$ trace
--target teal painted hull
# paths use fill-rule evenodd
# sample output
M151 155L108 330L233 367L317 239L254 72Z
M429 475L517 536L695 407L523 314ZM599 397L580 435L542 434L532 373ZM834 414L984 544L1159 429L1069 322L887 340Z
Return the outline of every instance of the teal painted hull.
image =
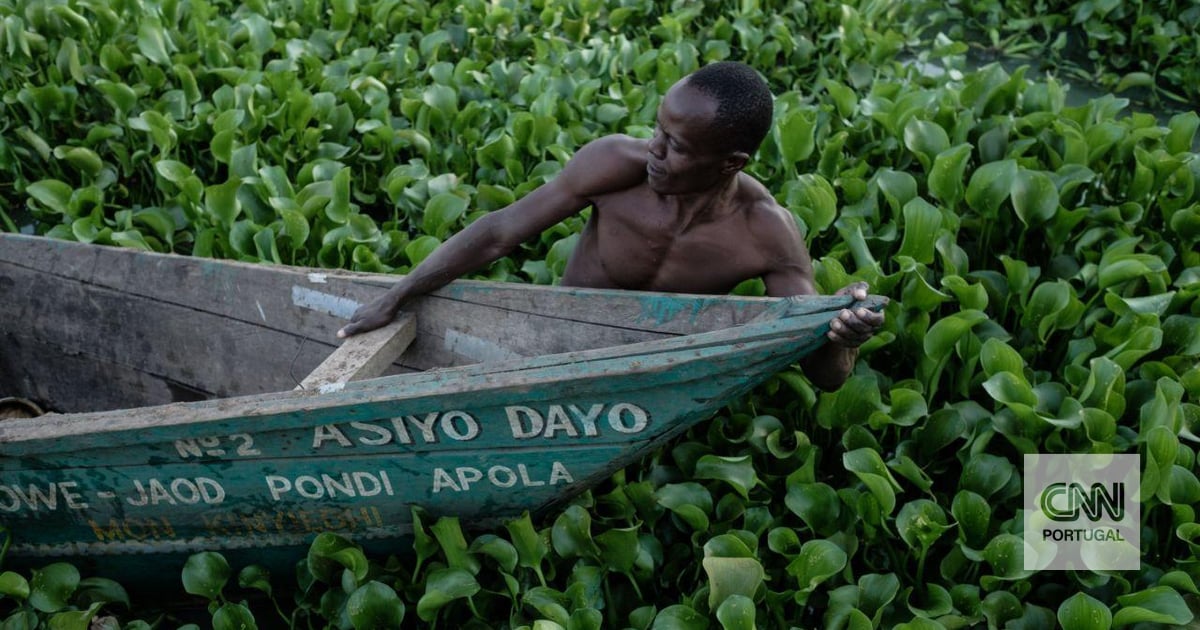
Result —
M547 511L647 454L822 344L832 314L852 301L841 296L772 300L540 289L553 292L557 311L573 313L603 308L606 300L634 300L637 318L617 317L616 327L671 331L656 338L610 346L581 341L582 349L525 358L507 326L490 341L461 325L437 347L449 347L470 335L474 347L505 347L497 359L378 377L320 391L271 391L202 400L59 414L0 423L0 518L12 537L8 560L36 564L62 558L142 577L175 579L188 553L214 549L243 562L293 562L318 532L337 532L377 552L405 554L411 541L413 508L419 506L433 516L453 515L472 527L487 527L525 512ZM537 287L456 283L441 292L447 308L473 300L472 295L516 290L518 298L502 298L535 313L540 294ZM207 275L263 270L124 252L103 252L172 267L202 264ZM737 313L742 322L686 334L710 309ZM14 348L49 347L10 326L4 333ZM54 243L59 260L96 249ZM355 275L347 292L376 290ZM22 381L20 366L7 365L8 385ZM31 248L48 244L29 239L0 245ZM884 301L871 297L864 306L881 309ZM333 331L340 320L331 316L323 329ZM280 278L281 292L293 280ZM0 282L9 271L0 265Z

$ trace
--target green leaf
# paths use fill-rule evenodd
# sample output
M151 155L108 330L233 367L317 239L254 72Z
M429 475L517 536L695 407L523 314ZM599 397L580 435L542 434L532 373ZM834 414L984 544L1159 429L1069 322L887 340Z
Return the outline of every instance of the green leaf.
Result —
M227 227L232 226L241 212L241 205L237 196L241 183L240 179L232 179L226 183L206 187L204 195L204 206L207 211L219 224Z
M885 411L877 381L872 377L861 375L853 375L840 388L832 393L821 393L817 413L817 420L820 425L827 428L845 428L862 422L863 418L870 418L873 413Z
M440 239L432 236L424 235L411 241L405 248L405 255L413 266L417 265L435 251L441 243Z
M923 341L925 355L937 361L947 357L961 338L965 335L976 325L988 319L986 314L976 311L963 311L937 321L927 332Z
M739 596L753 599L760 587L764 584L765 572L760 562L754 558L705 557L701 562L708 577L709 591L709 608L714 610L718 608L730 597Z
M66 161L73 168L90 176L96 176L104 166L104 162L95 151L84 147L67 147L61 146L54 149L55 157Z
M709 524L709 516L713 509L713 500L711 494L702 485L692 482L667 484L658 489L655 493L657 502L667 508L697 531L707 531Z
M871 448L863 447L843 454L843 464L846 469L854 473L867 487L870 492L879 503L884 515L892 514L896 501L895 492L901 488L883 462L878 452Z
M778 125L780 150L786 164L792 164L804 160L811 156L815 148L814 133L816 128L817 116L816 111L809 109L795 109L786 113Z
M10 571L5 571L0 577L0 595L11 597L21 600L27 599L30 594L30 586L27 580L20 574Z
M515 547L508 541L498 536L491 534L484 534L471 541L469 549L470 553L474 555L485 556L494 560L504 572L510 574L514 572L518 563L518 553Z
M990 377L1001 372L1009 372L1021 380L1025 380L1024 371L1025 363L1020 354L1005 342L997 338L990 338L983 343L980 352L980 360L986 375Z
M39 569L32 570L32 578L29 583L30 591L28 599L29 604L39 611L46 613L56 612L67 607L80 582L80 573L72 564L59 562L51 564Z
M1059 193L1054 183L1046 173L1021 168L1012 183L1011 193L1014 209L1019 219L1028 227L1038 226L1053 219L1059 207Z
M841 502L835 490L830 486L824 483L793 483L789 481L784 501L787 508L802 519L810 528L819 533L825 532L836 523L841 513Z
M905 205L917 198L918 186L915 178L909 173L889 168L883 168L876 174L875 179L879 189L894 212L900 212Z
M270 596L272 593L272 588L270 582L270 574L268 570L261 565L249 565L241 570L238 575L238 584L241 588L258 590Z
M735 489L741 497L748 500L750 490L756 486L758 481L753 462L749 455L738 457L725 457L713 455L705 455L697 462L694 475L698 479L712 479L726 482Z
M655 616L651 630L707 630L709 623L707 617L689 606L682 604L675 604L664 609Z
M162 24L157 17L149 16L144 16L139 23L137 41L138 48L142 55L157 64L169 66L171 62L167 49L167 41Z
M54 179L44 179L33 183L26 187L26 192L44 206L57 213L64 215L70 215L69 204L72 194L72 188L64 182Z
M478 573L480 566L479 561L469 553L468 545L458 517L442 516L430 528L447 560L448 565L452 568L459 568L474 574Z
M995 575L1001 579L1010 580L1024 579L1035 572L1024 568L1025 556L1025 542L1021 537L1011 534L1001 534L989 542L983 551L983 557L990 565Z
M346 602L347 614L355 630L401 628L405 610L404 603L393 589L377 581L372 580L357 588L348 598Z
M564 627L570 623L570 615L565 606L568 602L566 596L561 592L545 587L535 587L527 591L522 598L522 603L526 606L532 607L541 615L560 627Z
M216 552L200 552L190 556L186 562L182 572L182 582L187 593L204 597L211 601L217 600L221 595L223 589L231 575L231 568L224 556Z
M434 84L428 87L424 90L422 98L425 103L432 108L440 112L447 120L452 119L458 110L458 96L456 91L450 86Z
M938 156L950 148L950 141L945 129L935 122L917 119L913 118L907 123L904 130L904 142L906 147L916 155L928 172Z
M348 223L353 207L350 200L351 196L351 186L350 171L348 167L339 170L332 180L332 195L325 209L325 215L336 224L341 225Z
M1111 627L1113 616L1108 607L1098 600L1084 593L1077 593L1061 603L1056 613L1063 630L1104 630Z
M600 551L591 535L591 515L579 505L571 505L556 519L551 532L551 541L556 552L560 555L567 558L577 557L596 558L600 557Z
M468 200L452 193L447 192L434 195L425 206L423 217L423 232L439 239L445 239L448 234L465 212L468 206Z
M306 560L306 566L314 578L327 584L341 584L343 572L347 570L358 580L365 578L369 565L361 549L345 537L328 532L317 535L310 545Z
M902 506L896 518L896 525L902 539L912 548L928 549L947 530L952 528L947 522L944 511L937 503L926 499L918 499L909 502Z
M950 208L954 208L963 197L964 191L963 181L966 168L971 152L972 146L968 144L959 144L937 154L928 177L928 185L930 194Z
M272 262L276 264L282 264L282 260L277 247L274 230L269 227L257 231L253 236L253 240L257 256L260 261Z
M823 176L816 174L803 174L785 185L786 204L807 228L807 236L815 236L832 225L837 215L837 196L832 186Z
M1073 289L1069 283L1062 279L1051 282L1043 282L1035 288L1026 305L1021 320L1022 326L1036 330L1039 338L1044 344L1053 330L1066 330L1074 327L1084 314L1085 308L1076 296Z
M103 605L97 601L84 610L74 610L56 613L49 617L47 627L51 630L88 630L93 627L92 621Z
M756 608L752 599L746 596L734 594L723 600L716 610L716 617L724 630L753 630L757 627L755 623L756 615Z
M971 457L964 467L960 483L961 488L975 493L990 500L1006 489L1017 472L1015 466L1005 458L985 453L981 453Z
M225 603L213 613L212 622L213 630L257 630L258 626L252 613L246 606L238 603Z
M788 573L795 577L801 591L808 591L842 571L846 564L848 558L844 550L828 540L817 539L808 541L802 545L800 552L787 567Z
M1015 183L1018 169L1016 160L1007 159L1001 161L988 163L981 166L972 174L968 184L965 197L968 204L974 209L986 217L995 217L1000 205L1008 198Z
M175 184L180 185L187 179L194 176L193 170L183 163L173 160L160 160L155 163L155 169L158 174L169 181Z
M1024 378L1011 372L999 372L990 377L983 383L983 387L994 400L1006 405L1017 405L1029 408L1037 407L1038 399L1032 387L1026 382Z
M1195 110L1173 115L1168 124L1169 132L1164 141L1168 151L1172 154L1176 154L1191 151L1197 130L1200 126L1200 117Z
M542 536L534 529L529 512L524 512L520 518L508 521L505 525L509 532L512 542L518 553L518 558L520 566L533 569L541 579L542 574L541 567L542 561L550 550Z
M931 264L934 258L935 244L942 221L941 213L938 209L917 196L903 206L904 227L903 240L896 256L908 256L923 264Z
M988 539L992 511L991 506L984 497L968 490L960 490L954 497L951 510L964 540L973 547L982 547Z
M425 581L425 592L418 601L417 610L419 618L426 622L433 621L440 609L454 600L472 597L480 591L481 587L472 574L462 569L450 568L443 568L431 572Z
M1168 586L1157 586L1145 590L1117 597L1119 608L1113 618L1113 626L1122 626L1137 623L1166 624L1187 624L1193 621L1194 616L1182 596L1174 589Z

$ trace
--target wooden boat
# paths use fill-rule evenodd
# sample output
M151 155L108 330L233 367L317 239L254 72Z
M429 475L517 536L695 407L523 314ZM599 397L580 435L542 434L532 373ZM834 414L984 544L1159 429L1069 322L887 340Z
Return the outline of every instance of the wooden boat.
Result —
M220 550L234 562L294 562L319 531L339 532L372 551L403 553L412 537L412 506L481 526L553 505L611 476L820 345L834 312L851 304L850 297L758 298L666 294L460 281L410 304L417 328L413 343L376 378L297 388L339 345L334 333L357 306L396 279L389 276L251 264L148 253L0 233L0 395L30 400L53 413L0 422L0 520L12 539L4 562L40 565L66 557L88 572L132 569L135 576L176 581L186 556L198 550ZM863 304L878 311L885 300L872 297Z

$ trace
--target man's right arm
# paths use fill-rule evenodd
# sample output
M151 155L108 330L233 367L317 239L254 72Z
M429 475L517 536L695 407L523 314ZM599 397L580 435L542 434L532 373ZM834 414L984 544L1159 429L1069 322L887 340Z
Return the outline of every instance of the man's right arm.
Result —
M390 322L403 304L412 298L433 291L470 272L483 267L506 255L526 240L587 207L593 196L634 186L645 178L645 150L643 142L626 136L608 136L594 141L581 148L556 177L507 207L483 216L450 238L380 297L358 309L349 323L337 333L340 338L378 328Z

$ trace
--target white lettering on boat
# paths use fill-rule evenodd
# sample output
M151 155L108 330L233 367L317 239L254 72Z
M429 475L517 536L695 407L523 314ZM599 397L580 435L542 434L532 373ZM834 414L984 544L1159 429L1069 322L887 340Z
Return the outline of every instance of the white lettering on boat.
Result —
M449 470L440 467L434 469L432 492L436 494L446 490L457 492L469 491L473 485L484 481L497 488L506 489L519 486L524 488L573 483L575 479L561 462L553 461L547 477L545 470L539 471L535 469L532 474L529 466L525 464L518 464L514 467L499 465L494 465L484 469L466 466L459 467Z
M248 433L238 433L227 436L213 436L201 438L178 439L174 443L177 452L181 458L186 459L190 457L222 457L231 451L236 455L242 457L257 456L263 454L260 450L254 447L254 438Z
M194 505L202 502L208 505L217 505L223 503L226 496L225 490L219 482L207 477L185 478L180 477L165 483L154 477L144 483L140 480L133 480L134 495L125 497L125 502L135 507L156 506L161 504L178 505Z
M294 493L305 499L317 499L347 497L369 497L381 495L395 496L391 481L384 470L377 473L360 471L335 474L303 475L292 478L278 475L267 475L264 479L273 501L280 501L287 494Z
M444 437L454 441L469 441L479 437L481 429L480 423L470 414L464 411L455 410L444 412L433 412L420 416L409 415L392 418L388 421L374 422L350 422L345 428L332 424L314 427L312 447L316 451L331 442L343 447L352 447L356 443L368 446L382 446L390 443L411 444L418 442L425 444L436 444Z
M595 437L599 435L598 419L604 409L603 405L595 404L585 410L575 405L551 404L544 413L527 406L509 406L505 408L512 436L516 439L530 439L540 437L553 440L560 435L573 438L582 436ZM609 407L605 416L608 426L619 433L632 434L644 431L649 426L649 414L642 408L630 403L618 403Z
M83 496L76 490L78 484L73 481L49 482L43 485L37 484L20 485L14 484L0 484L0 511L12 513L25 508L36 512L43 508L50 511L58 510L60 496L62 499L62 505L69 509L78 510L87 509L90 505L83 500Z

